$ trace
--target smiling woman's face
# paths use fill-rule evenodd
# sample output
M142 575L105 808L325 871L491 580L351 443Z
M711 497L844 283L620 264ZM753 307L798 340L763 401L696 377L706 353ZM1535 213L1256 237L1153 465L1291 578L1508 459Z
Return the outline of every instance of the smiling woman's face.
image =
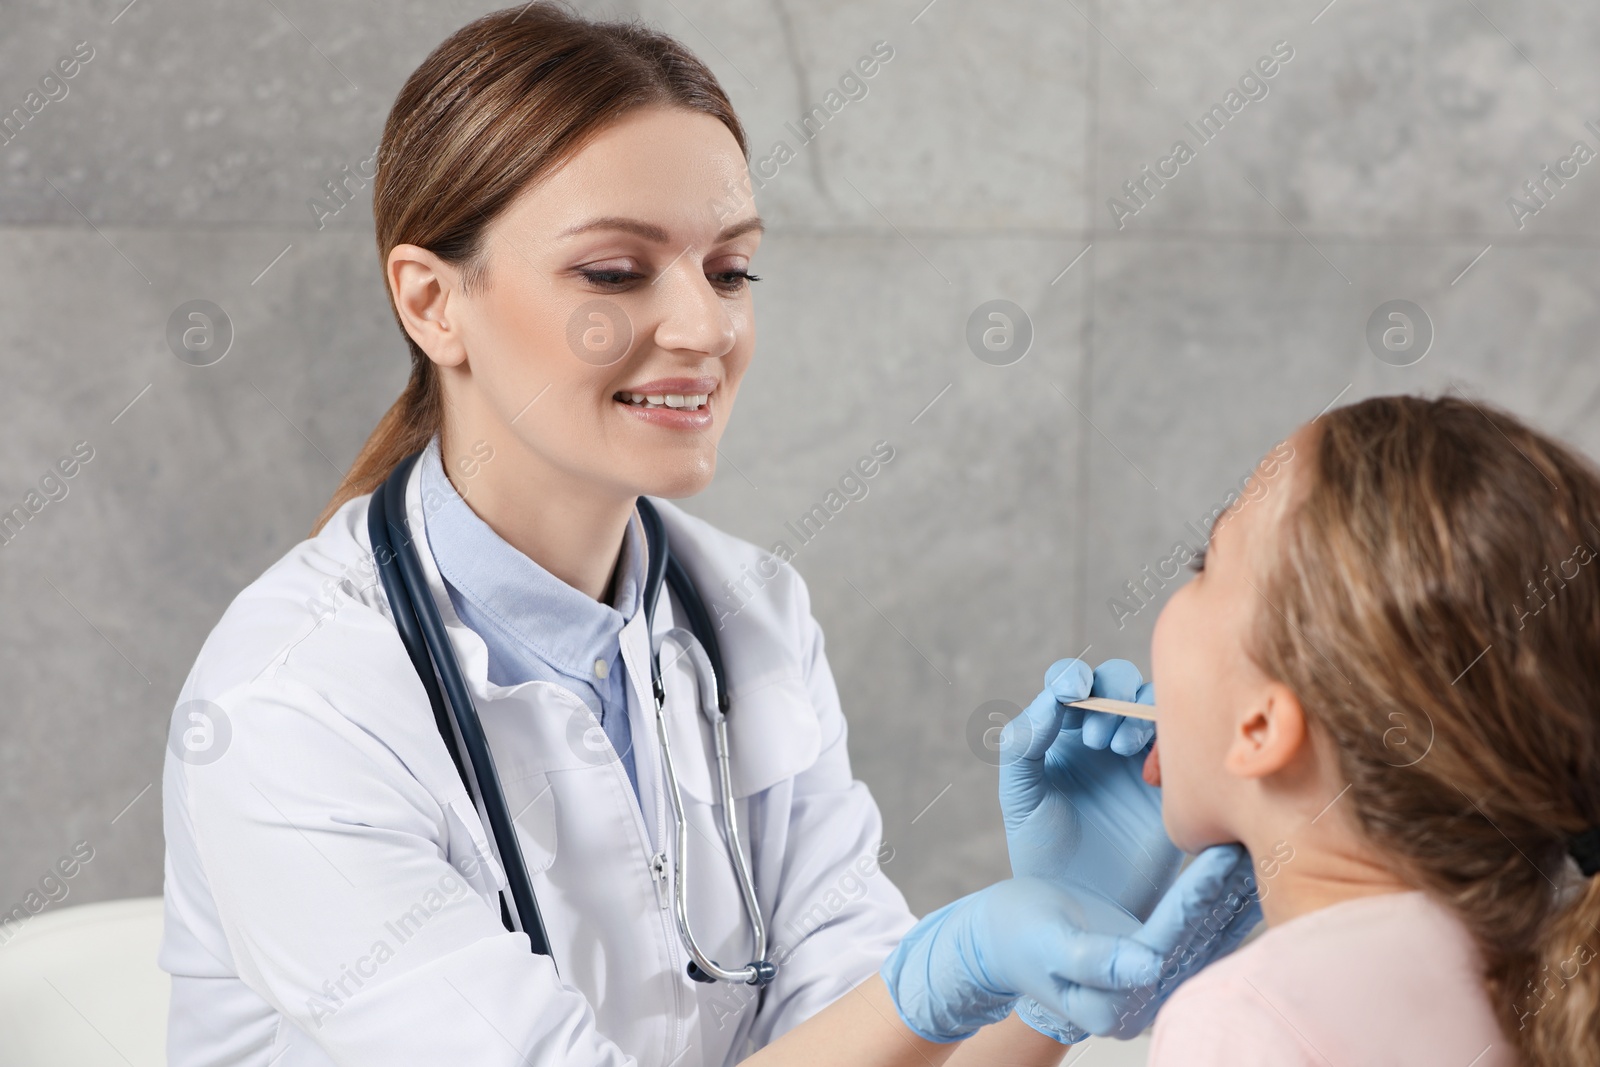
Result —
M595 135L575 156L518 197L489 227L484 238L485 281L467 293L456 291L435 307L418 298L410 310L422 318L420 343L439 367L445 392L446 436L460 453L479 440L525 453L524 474L543 468L558 482L579 483L625 496L681 497L701 490L713 476L719 442L753 351L755 335L748 269L760 240L760 223L750 198L729 193L750 188L744 157L728 128L711 116L683 109L650 108L632 112ZM389 268L398 293L427 290L426 267L395 269L410 253L396 248ZM460 276L447 267L438 276L454 284Z

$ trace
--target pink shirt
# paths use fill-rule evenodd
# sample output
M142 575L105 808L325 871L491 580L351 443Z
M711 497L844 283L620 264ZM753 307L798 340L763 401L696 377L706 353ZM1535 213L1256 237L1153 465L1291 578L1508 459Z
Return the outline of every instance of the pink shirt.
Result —
M1267 930L1255 941L1198 974L1180 987L1158 1013L1148 1060L1149 1067L1470 1067L1515 1067L1516 1045L1501 1032L1480 979L1481 959L1467 929L1452 913L1419 891L1358 898L1302 915Z

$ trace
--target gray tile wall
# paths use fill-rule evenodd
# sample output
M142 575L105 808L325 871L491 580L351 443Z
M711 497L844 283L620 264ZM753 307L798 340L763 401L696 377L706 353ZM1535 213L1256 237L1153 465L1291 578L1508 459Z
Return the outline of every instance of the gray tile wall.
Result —
M894 874L919 911L1006 874L992 768L968 742L989 701L1027 702L1052 658L1080 653L1145 660L1154 607L1119 622L1106 604L1284 434L1337 398L1452 387L1505 404L1597 453L1600 161L1587 165L1519 228L1505 200L1579 141L1600 150L1600 15L1556 0L1363 0L1044 3L643 0L628 8L679 35L717 71L742 112L757 159L878 40L895 57L761 193L760 344L716 483L692 509L766 546L880 438L897 456L800 555L851 721L854 763L883 806ZM385 304L364 197L318 226L308 203L327 181L370 155L399 83L444 35L490 5L409 1L211 5L169 0L3 0L0 115L23 105L39 79L86 41L75 77L0 149L0 323L4 323L0 503L9 508L80 440L95 456L0 554L0 663L7 699L0 739L0 904L18 899L76 839L93 842L96 858L70 886L73 902L160 892L159 772L169 708L201 642L232 596L304 534L405 374L405 351ZM224 308L236 333L228 357L204 369L175 360L164 337L174 307L202 297ZM1391 298L1419 303L1436 334L1426 358L1405 368L1379 362L1363 339L1368 315ZM995 297L1015 301L1032 319L1032 350L1010 367L980 363L963 340L970 313ZM1292 50L1207 144L1188 131L1281 41ZM1182 138L1195 155L1119 220L1106 202Z

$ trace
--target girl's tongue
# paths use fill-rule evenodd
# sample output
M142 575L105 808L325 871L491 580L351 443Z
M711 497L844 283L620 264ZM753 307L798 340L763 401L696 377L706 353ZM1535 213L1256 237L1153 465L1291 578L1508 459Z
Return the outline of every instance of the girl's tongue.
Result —
M1158 750L1159 740L1152 742L1149 754L1143 765L1142 772L1143 781L1152 786L1161 786L1161 777Z

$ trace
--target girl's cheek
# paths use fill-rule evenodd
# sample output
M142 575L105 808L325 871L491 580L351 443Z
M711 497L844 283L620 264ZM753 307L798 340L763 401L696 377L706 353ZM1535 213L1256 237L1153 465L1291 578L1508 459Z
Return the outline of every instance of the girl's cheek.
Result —
M1161 692L1161 684L1160 679L1165 673L1164 669L1169 638L1168 633L1172 619L1173 608L1183 594L1180 589L1163 607L1152 630L1151 645L1151 681L1156 684L1157 700L1159 704Z
M1180 690L1187 689L1190 680L1186 671L1186 660L1192 656L1193 650L1188 648L1190 604L1189 587L1177 590L1163 607L1152 629L1150 659L1150 680L1154 685L1158 707L1170 702Z

